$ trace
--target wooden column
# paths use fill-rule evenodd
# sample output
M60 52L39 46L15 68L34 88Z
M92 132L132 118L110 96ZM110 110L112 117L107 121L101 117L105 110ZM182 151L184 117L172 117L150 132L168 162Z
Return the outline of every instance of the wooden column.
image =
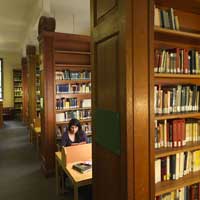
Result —
M109 0L105 1L101 0L91 0L91 18L93 41L93 63L94 67L93 72L93 102L94 114L101 110L119 116L119 128L120 132L119 153L114 152L106 145L108 136L103 135L103 131L109 128L103 125L102 135L94 125L93 154L94 200L108 200L112 199L119 200L145 200L154 199L153 192L153 188L151 188L152 179L151 175L152 170L153 158L151 130L152 126L152 113L150 109L150 104L152 107L152 80L150 79L152 71L150 68L151 58L151 44L152 24L150 16L152 16L152 8L151 1L139 0ZM109 132L109 136L116 140L116 133L114 129ZM101 123L101 118L95 114L94 124ZM101 134L101 142L99 139Z
M28 76L28 93L29 97L28 98L28 124L30 125L36 117L36 112L35 97L36 99L35 92L35 80L36 62L36 47L32 45L27 45L26 50L27 58Z
M22 118L23 122L26 123L28 122L28 80L27 73L28 75L27 62L27 58L25 57L24 56L21 60L22 70L22 85L23 89L22 87L23 93L23 103Z
M54 72L55 74L54 67L54 36L53 32L55 31L55 19L51 18L41 17L38 30L39 36L38 38L39 40L40 55L41 63L40 69L41 73L41 105L42 103L41 112L41 128L42 132L41 137L41 150L42 164L42 168L46 176L48 176L54 173L55 157L56 146L55 143L55 103L54 92L55 88L54 83ZM44 32L49 31L51 32Z

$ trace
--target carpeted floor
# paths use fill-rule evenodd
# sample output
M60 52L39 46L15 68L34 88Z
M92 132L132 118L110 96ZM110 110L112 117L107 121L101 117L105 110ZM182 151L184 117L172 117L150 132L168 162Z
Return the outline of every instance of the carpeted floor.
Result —
M4 128L0 129L0 200L65 200L63 199L72 200L73 198L73 191L66 193L67 194L57 196L55 188L55 177L51 178L45 178L40 169L40 162L36 151L34 146L29 143L28 135L26 127L24 127L22 123L15 121L7 121ZM79 196L81 200L89 200L84 194L85 193L80 191Z

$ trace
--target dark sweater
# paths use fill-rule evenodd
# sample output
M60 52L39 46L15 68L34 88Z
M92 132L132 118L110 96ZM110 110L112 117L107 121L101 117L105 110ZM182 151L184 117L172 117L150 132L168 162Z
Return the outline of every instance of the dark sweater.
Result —
M61 146L66 146L64 147L69 146L70 146L74 143L78 143L85 142L87 143L87 137L85 132L83 131L78 131L78 133L76 133L75 140L76 141L71 141L68 135L68 131L64 132L64 133L62 137Z

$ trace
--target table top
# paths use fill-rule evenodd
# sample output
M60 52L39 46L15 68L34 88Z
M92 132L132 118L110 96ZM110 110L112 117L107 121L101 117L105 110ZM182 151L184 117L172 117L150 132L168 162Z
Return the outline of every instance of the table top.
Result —
M73 169L72 168L73 165L77 163L79 163L79 162L67 164L66 168L65 166L64 168L61 160L61 152L56 152L55 155L57 160L59 164L60 165L61 165L63 169L72 180L73 182L77 184L77 183L86 182L91 183L92 181L92 171L91 171L84 173L83 174Z

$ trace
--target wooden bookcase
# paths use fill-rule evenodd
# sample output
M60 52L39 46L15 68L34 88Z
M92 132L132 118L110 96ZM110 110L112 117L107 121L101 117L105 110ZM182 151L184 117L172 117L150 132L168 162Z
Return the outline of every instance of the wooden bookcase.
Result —
M179 58L182 56L179 50L194 50L199 52L200 48L200 26L199 22L200 18L200 4L195 1L165 1L155 0L156 7L162 10L166 10L170 8L174 8L174 14L177 15L179 20L180 30L174 30L158 27L154 27L154 49L164 50L173 52L174 48L176 51L176 62L175 66L177 71L177 65L187 69L188 66L193 65L198 65L197 63L198 56L193 58L186 53L184 54L184 58ZM177 98L181 97L181 104L177 103L179 100L175 99L177 112L166 111L169 112L168 114L155 114L154 120L160 123L164 123L165 120L168 124L174 120L179 119L184 119L186 124L188 119L199 119L200 117L199 101L196 96L199 96L198 89L195 97L192 97L198 109L192 111L188 107L186 112L184 107L186 104L187 100L185 100L186 96L184 93L184 87L188 86L193 87L193 85L200 86L200 75L198 72L194 73L188 73L184 71L182 72L173 72L169 73L165 72L154 72L154 85L163 89L163 94L163 98L167 91L170 93L168 88L182 86L181 94L177 94ZM190 186L193 184L200 183L200 171L195 172L191 172L176 180L167 180L159 182L155 184L155 195L159 200L159 196L177 190L186 186ZM200 150L200 141L194 141L192 142L188 142L184 145L179 147L164 147L155 149L155 156L153 153L155 160L168 157L172 155L176 155L182 152L192 152ZM173 124L173 144L176 139L176 134L181 134L181 129L175 128ZM183 129L186 136L188 130L186 129L184 124ZM157 65L156 55L154 55L155 60L154 67L158 66ZM161 101L171 102L175 100L165 99ZM167 127L169 124L166 125L166 131L171 131ZM194 59L196 64L192 64L192 59ZM170 57L175 54L170 53ZM194 91L191 91L192 95L194 95ZM162 108L162 112L166 106L166 105ZM162 177L164 172L160 172ZM170 98L172 93L167 96ZM181 138L184 140L185 135ZM177 109L179 105L181 108ZM171 67L173 64L171 61ZM157 101L153 102L157 104ZM172 139L168 138L168 141ZM162 63L159 64L161 67ZM171 104L167 106L172 106ZM164 168L160 170L165 170ZM160 101L160 97L158 97ZM199 135L199 128L198 133Z
M28 71L27 66L27 58L25 57L23 57L21 61L22 69L22 79L23 95L23 106L22 115L22 119L25 124L27 124L28 120L28 84L27 69Z
M28 98L28 123L29 125L33 123L36 118L40 116L40 80L39 61L39 56L36 55L36 47L31 45L28 45L26 48L27 60L27 64L28 72L27 70L28 84L28 91L29 89Z
M159 149L155 151L155 128L154 126L155 120L167 120L191 118L198 119L200 115L198 111L191 112L157 115L154 114L154 85L185 85L190 84L195 85L199 85L199 75L179 74L154 74L154 48L190 48L199 49L200 41L199 37L200 29L199 18L200 10L200 6L199 2L195 0L189 1L185 0L181 1L158 0L152 1L138 0L126 1L120 0L116 1L110 0L105 1L97 0L91 0L91 20L93 43L93 63L94 69L92 86L94 88L92 97L93 101L93 112L96 113L96 110L102 109L120 114L120 153L117 154L109 149L106 141L107 137L102 134L103 141L99 142L97 137L99 133L96 126L94 126L93 136L93 174L94 180L93 184L95 200L123 199L150 200L154 200L155 196L173 191L178 188L200 182L199 177L199 172L191 173L175 181L167 181L159 183L155 185L154 175L155 171L155 159L185 151L193 151L199 149L199 143L194 143L178 148ZM178 31L160 28L154 28L154 3L164 9L171 8L175 8L175 13L179 18L180 30ZM110 135L114 137L116 132L110 131ZM96 116L95 123L102 121Z
M87 88L87 93L80 93L70 90L70 92L61 92L66 90L63 88L70 86L74 88L84 84L90 87L91 81L90 79L76 78L70 78L65 76L68 72L72 75L73 72L82 73L85 71L91 72L91 62L90 41L90 37L86 36L69 34L59 33L54 32L55 30L55 22L53 18L41 18L39 24L39 38L38 36L40 56L41 90L41 101L40 99L41 107L41 149L42 167L46 175L51 175L54 171L54 154L56 150L56 139L59 139L68 123L68 118L64 119L65 113L77 111L82 112L85 110L91 111L91 108L83 108L82 100L91 98L90 88ZM81 119L80 120L82 124L91 124L91 118ZM77 104L74 104L74 107L67 101L75 97ZM56 121L56 117L61 116L62 114L63 120ZM51 20L46 24L45 20ZM58 89L60 87L61 91L60 93ZM48 24L49 27L45 26Z
M91 65L90 56L91 58L90 45L90 37L68 34L64 35L65 36L66 44L62 46L57 45L55 48L55 73L56 107L56 120L57 140L63 133L64 129L68 123L71 118L76 118L80 120L83 130L86 132L87 136L91 137ZM68 88L63 88L69 91L63 92L62 91L63 86Z
M40 92L41 82L40 78L41 80L40 75L40 64L39 55L37 55L36 58L36 62L35 77L35 100L36 108L35 106L36 112L36 117L39 118L40 118Z
M16 119L20 119L21 121L22 115L22 97L23 93L22 88L22 73L21 69L13 69L13 89L14 95L13 93L14 101L14 116Z

